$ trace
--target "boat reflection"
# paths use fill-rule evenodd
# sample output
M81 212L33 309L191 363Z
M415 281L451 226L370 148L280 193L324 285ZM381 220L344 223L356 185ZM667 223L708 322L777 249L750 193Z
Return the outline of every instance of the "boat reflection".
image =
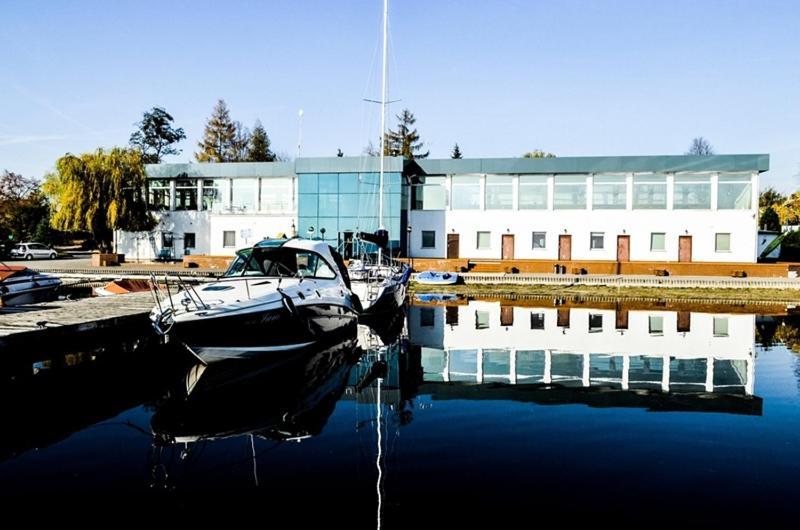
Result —
M747 314L716 314L689 312L552 307L546 308L505 306L498 302L470 301L460 305L412 306L409 317L410 355L418 357L422 374L417 393L432 394L434 399L513 399L547 404L582 403L592 406L644 407L653 410L709 411L761 415L762 400L754 396L755 316Z

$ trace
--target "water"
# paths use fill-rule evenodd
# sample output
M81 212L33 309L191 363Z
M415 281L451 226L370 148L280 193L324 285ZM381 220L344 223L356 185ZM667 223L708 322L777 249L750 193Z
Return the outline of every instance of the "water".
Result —
M489 301L463 300L414 305L396 327L379 335L363 326L351 341L256 362L197 366L186 352L132 337L118 344L80 345L81 350L8 365L0 383L5 426L0 444L0 497L5 511L91 499L104 508L131 510L131 506L205 515L234 509L269 515L264 520L386 528L476 522L530 524L538 520L734 524L792 520L796 512L793 488L800 475L800 359L790 348L800 344L796 317L756 315L740 307L694 308L632 307L611 303L559 305L537 302L514 306Z

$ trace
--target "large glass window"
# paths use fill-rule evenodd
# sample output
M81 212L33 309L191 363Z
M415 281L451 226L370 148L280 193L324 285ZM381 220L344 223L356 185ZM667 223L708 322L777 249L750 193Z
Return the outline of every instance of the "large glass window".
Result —
M451 205L453 210L475 210L480 208L480 177L476 176L454 176L451 180Z
M289 212L293 209L292 200L292 180L289 178L262 178L260 189L260 209L262 212L275 213L282 213Z
M548 187L547 183L548 177L539 175L534 175L530 176L519 176L518 205L519 209L547 209L548 203Z
M698 175L680 174L674 176L674 209L710 209L711 205L711 177L707 175Z
M232 196L231 209L235 212L255 212L257 209L257 191L258 180L254 178L238 178L233 179L232 190Z
M485 209L512 209L513 203L513 177L509 176L490 175L486 177L485 196Z
M169 209L170 205L170 180L153 179L148 181L148 187L149 191L148 204L151 209Z
M751 209L752 195L751 179L750 175L734 174L726 174L724 173L719 175L718 184L718 198L717 205L718 209Z
M715 236L715 252L730 252L730 233L716 233Z
M486 231L478 231L477 234L477 244L476 246L478 250L486 250L490 249L490 232Z
M627 188L626 177L623 175L595 175L593 178L593 186L592 199L593 209L625 209L627 202Z
M229 179L208 179L203 181L203 204L202 206L204 210L209 210L213 212L219 212L223 210L228 194Z
M339 180L339 175L334 173L325 173L319 174L318 183L318 189L319 193L328 193L335 194L339 192L338 186Z
M422 235L421 248L426 249L430 249L435 248L435 231L431 231L423 230Z
M554 209L586 209L586 177L582 175L560 175L555 177L554 184Z
M413 200L412 200L414 210L442 210L446 209L446 198L445 177L424 177L424 183L416 185L412 187Z
M667 205L667 181L665 175L635 175L633 179L633 209L666 209Z
M193 179L178 179L176 183L176 210L197 210L197 181Z

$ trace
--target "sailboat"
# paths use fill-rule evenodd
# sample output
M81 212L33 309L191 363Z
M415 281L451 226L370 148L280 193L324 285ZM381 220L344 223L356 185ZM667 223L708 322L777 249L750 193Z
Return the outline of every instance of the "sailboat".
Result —
M379 195L379 229L373 234L359 233L359 239L377 246L377 258L374 263L363 259L351 260L348 269L351 282L351 290L360 300L362 307L362 316L367 316L395 311L404 304L407 294L407 286L411 270L405 263L394 261L391 257L388 246L389 236L384 224L384 202L386 119L388 92L387 77L388 47L388 0L383 1L383 42L382 65L382 82L380 103L381 109L381 130Z

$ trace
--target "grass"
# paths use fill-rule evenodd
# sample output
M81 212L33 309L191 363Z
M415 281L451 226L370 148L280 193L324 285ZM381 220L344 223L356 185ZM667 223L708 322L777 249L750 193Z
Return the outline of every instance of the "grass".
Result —
M421 285L411 281L410 288L411 293L446 293L481 296L537 295L558 296L597 296L614 297L620 299L647 298L681 300L702 300L787 303L800 303L800 290L788 289L760 288L685 288L663 287L631 287L540 285L476 284L445 286L437 286Z

